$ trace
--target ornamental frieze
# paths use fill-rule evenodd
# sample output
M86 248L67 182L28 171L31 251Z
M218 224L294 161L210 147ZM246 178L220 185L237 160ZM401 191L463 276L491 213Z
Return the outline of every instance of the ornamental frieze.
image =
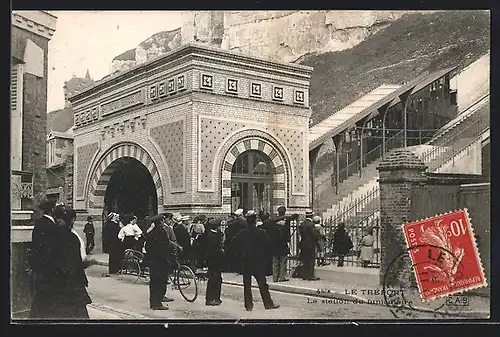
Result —
M138 91L110 102L101 104L101 115L104 116L128 108L143 104L145 103L144 95L142 90L138 90Z
M120 122L116 122L110 125L103 126L100 130L102 140L115 137L118 135L124 135L127 133L133 133L138 130L145 129L147 124L147 120L145 115L122 119L124 120L118 121Z

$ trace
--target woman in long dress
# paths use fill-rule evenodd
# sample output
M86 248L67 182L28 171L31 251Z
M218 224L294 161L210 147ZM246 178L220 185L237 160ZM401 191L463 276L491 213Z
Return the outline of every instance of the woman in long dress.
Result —
M364 231L365 232L363 237L361 241L361 250L360 254L359 259L362 263L362 268L367 268L371 262L374 256L374 245L373 230L371 227L367 227Z
M120 271L122 263L123 255L123 248L122 243L118 237L118 235L122 226L120 224L120 218L119 214L112 212L108 214L107 221L104 228L103 239L104 243L103 246L105 253L108 253L109 257L108 268L110 273L104 276L109 276L109 274L116 274Z
M87 258L85 251L85 246L83 241L73 228L74 223L76 219L76 212L72 209L59 204L54 210L54 218L57 226L60 248L59 253L55 260L57 278L59 281L59 291L53 294L50 305L50 318L43 312L35 313L36 318L59 319L89 319L88 312L86 306L92 302L87 292L88 280L85 273L85 268L95 263L95 260ZM42 307L35 305L34 310Z

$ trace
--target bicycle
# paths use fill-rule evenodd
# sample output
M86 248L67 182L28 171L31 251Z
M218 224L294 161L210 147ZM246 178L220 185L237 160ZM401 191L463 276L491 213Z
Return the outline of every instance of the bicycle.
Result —
M122 262L122 266L120 272L121 276L128 275L137 276L133 283L136 283L139 279L144 283L148 283L150 279L149 278L149 273L148 269L144 263L144 255L142 252L132 249L126 249L124 253L124 257Z
M176 259L176 267L173 272L169 274L169 281L172 285L172 289L178 289L184 299L189 302L195 302L198 296L198 287L197 276L189 266L181 264Z
M176 268L168 275L168 284L172 284L172 289L177 289L185 300L189 302L194 302L198 296L198 284L196 275L189 266L180 264L176 257ZM149 272L149 268L144 263L144 254L133 249L127 249L124 254L120 275L131 275L136 276L135 283L140 280L144 283L149 283L150 279Z

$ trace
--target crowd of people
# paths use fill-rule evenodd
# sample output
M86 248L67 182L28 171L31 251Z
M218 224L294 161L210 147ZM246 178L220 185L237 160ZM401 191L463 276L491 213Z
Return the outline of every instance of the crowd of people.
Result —
M33 319L88 319L87 305L92 302L87 292L88 280L85 273L85 268L97 262L86 255L86 247L82 239L73 228L76 218L76 212L72 209L63 205L57 205L52 201L43 201L39 207L43 212L43 216L35 222L29 258L29 264L32 271L33 297L29 317Z
M221 294L222 272L233 272L242 275L244 290L244 307L251 312L253 308L251 285L252 276L256 279L265 309L274 309L280 307L272 301L266 277L272 275L273 282L288 282L287 263L290 254L291 222L298 220L299 214L286 215L286 207L280 206L277 216L238 209L226 220L199 215L191 219L178 213L158 214L147 219L147 227L140 228L136 215L110 212L106 217L103 229L103 251L109 255L107 276L120 273L125 252L128 248L144 253L144 264L149 270L150 308L154 310L166 310L169 306L163 303L174 301L167 294L168 275L180 264L187 265L194 271L201 269L205 270L208 280L204 304L211 306L222 305ZM35 290L30 317L35 318L57 317L88 318L86 307L91 301L86 290L88 283L84 269L96 261L88 257L95 245L94 238L95 232L92 217L88 217L84 230L86 242L82 240L73 228L76 217L75 211L65 206L46 201L40 205L45 215L35 223L30 264L33 270ZM325 254L327 240L321 219L309 209L298 227L300 236L299 249L300 266L292 276L312 281L318 279L313 271L315 266L327 265ZM339 257L337 266L343 266L344 257L352 248L352 242L345 230L345 226L341 224L333 235L333 250ZM373 255L373 239L368 230L362 240L361 260L368 261Z

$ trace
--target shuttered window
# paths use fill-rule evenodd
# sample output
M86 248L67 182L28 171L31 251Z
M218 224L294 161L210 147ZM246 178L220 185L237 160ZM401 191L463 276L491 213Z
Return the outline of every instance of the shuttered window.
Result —
M18 82L19 78L18 73L18 66L14 66L11 70L11 110L17 110L18 99Z

